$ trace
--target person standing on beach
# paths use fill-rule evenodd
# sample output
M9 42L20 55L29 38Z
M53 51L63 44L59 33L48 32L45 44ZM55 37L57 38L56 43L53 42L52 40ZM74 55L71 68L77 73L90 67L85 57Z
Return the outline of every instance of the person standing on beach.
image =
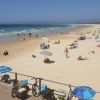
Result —
M69 52L67 47L66 46L64 51L66 55L66 58L70 57L68 55Z
M29 37L33 36L32 35L31 31L29 34Z

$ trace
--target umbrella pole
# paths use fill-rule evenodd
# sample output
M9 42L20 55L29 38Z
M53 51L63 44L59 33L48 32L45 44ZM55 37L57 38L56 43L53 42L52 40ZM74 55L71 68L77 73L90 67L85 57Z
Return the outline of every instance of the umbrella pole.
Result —
M17 73L15 73L15 79L17 82Z

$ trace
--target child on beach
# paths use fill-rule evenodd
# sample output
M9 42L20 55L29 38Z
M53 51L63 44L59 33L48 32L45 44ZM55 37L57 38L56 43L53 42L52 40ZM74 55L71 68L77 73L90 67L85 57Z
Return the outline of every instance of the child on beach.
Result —
M66 58L70 57L68 55L69 52L67 47L66 46L64 51L66 55Z

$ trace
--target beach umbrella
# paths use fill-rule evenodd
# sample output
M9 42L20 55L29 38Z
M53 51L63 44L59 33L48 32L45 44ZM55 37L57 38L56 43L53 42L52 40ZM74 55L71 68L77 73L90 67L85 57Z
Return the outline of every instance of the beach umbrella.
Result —
M42 40L50 40L48 38L44 37L42 37Z
M84 100L89 99L95 96L96 92L91 88L87 86L79 86L75 88L72 92L72 94L76 97L80 98L81 99L86 99Z
M45 55L45 59L46 57L47 56L52 56L52 53L48 51L43 51L39 54Z
M0 65L0 72L2 78L2 73L10 72L12 69L10 67L2 65L1 67Z
M42 42L43 43L48 42L49 38L43 37L41 38Z
M3 73L10 72L12 69L10 67L6 66L0 66L0 73L2 74Z

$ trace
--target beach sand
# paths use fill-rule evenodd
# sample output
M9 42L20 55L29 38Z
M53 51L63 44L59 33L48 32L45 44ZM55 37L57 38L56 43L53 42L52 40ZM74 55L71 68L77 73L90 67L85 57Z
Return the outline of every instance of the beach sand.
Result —
M39 77L46 79L55 81L67 84L70 84L75 86L79 86L84 85L92 87L95 90L100 91L100 82L99 78L100 72L100 48L96 47L96 45L100 44L100 42L96 42L93 35L92 34L97 30L100 28L100 25L92 24L94 25L89 25L92 27L87 27L81 28L74 30L70 31L71 34L62 33L64 34L56 34L48 37L50 41L49 43L50 47L50 49L48 49L53 55L49 57L52 60L56 62L49 64L44 63L43 61L45 57L45 56L39 53L43 51L44 50L41 50L39 44L40 46L41 39L36 39L32 38L24 41L25 40L16 41L12 43L0 44L0 65L4 65L11 66L14 72L16 72L28 75ZM69 49L69 58L66 58L66 56L64 52L65 47L66 47L78 38L80 33L84 33L87 35L85 36L90 37L93 39L88 39L81 41L78 42L78 48L73 49ZM60 86L56 84L51 83L47 83L48 85L49 86L56 89L63 89L68 91L69 90L67 86ZM80 56L80 55L84 57L88 57L88 60L81 61L77 60L78 56ZM11 54L7 56L3 56L2 53L6 48L9 52ZM95 100L99 100L100 96L100 94L97 93L95 97L93 99ZM56 40L60 40L61 43L59 44L54 44L55 39ZM36 55L36 58L33 58L32 56L33 54ZM95 54L91 53L91 51L95 51ZM86 34L89 30L91 32L88 34ZM75 100L78 98L74 98Z

